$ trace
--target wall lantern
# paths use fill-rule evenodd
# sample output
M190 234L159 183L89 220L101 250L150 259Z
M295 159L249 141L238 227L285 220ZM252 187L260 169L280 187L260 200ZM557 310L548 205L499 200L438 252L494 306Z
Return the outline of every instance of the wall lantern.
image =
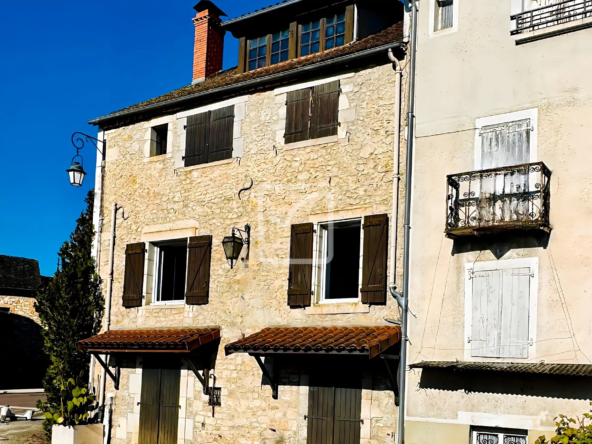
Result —
M238 260L244 244L247 245L247 252L243 261L249 256L250 246L250 234L251 228L248 223L243 230L233 227L231 236L224 237L222 244L226 258L229 262L232 269Z
M104 148L105 142L88 135L80 132L77 132L72 135L72 143L78 153L73 157L71 167L67 171L69 175L70 184L73 186L78 187L82 186L86 173L83 167L83 159L79 152L83 148L85 144L84 140L93 144L97 150L103 157L104 161ZM103 150L99 149L97 143L101 143L103 146ZM74 160L80 157L80 162Z

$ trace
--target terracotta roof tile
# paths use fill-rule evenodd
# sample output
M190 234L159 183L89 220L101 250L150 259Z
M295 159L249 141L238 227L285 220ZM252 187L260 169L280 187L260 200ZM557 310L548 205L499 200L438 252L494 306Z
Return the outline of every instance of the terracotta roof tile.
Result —
M178 352L190 352L198 347L214 340L220 338L220 330L215 328L207 329L173 329L151 330L112 330L81 341L77 344L79 349L91 352L96 351L126 352L147 351L159 352L163 351Z
M498 362L468 362L458 361L452 362L440 361L424 362L414 364L409 367L413 369L448 369L458 371L477 371L500 372L511 373L534 374L560 375L567 376L592 376L592 365L588 364L564 364L542 363L520 363Z
M259 332L225 346L226 355L238 352L261 354L270 353L309 353L360 354L367 355L371 358L383 352L401 339L401 331L399 326L383 326L379 327L288 327L266 328Z
M334 59L351 54L393 43L403 41L403 23L400 22L378 33L350 44L315 54L294 59L274 65L240 74L234 68L214 74L200 83L184 87L163 95L137 104L92 121L91 122L108 118L113 115L124 112L143 108L147 106L157 104L226 86L232 85L278 73L288 72L294 69Z

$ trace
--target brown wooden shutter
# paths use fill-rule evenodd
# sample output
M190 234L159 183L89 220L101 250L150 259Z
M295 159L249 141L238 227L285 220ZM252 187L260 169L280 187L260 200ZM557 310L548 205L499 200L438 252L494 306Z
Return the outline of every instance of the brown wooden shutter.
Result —
M386 304L387 261L388 255L388 215L384 214L368 216L364 218L363 262L362 271L362 303L369 304Z
M161 368L160 395L160 415L158 439L158 444L177 444L180 406L179 403L181 370L178 368Z
M291 22L289 30L290 30L289 43L289 60L297 58L298 54L298 40L299 42L298 33L298 22Z
M210 276L211 256L212 236L199 236L197 237L190 237L188 245L188 257L187 278L186 301L186 305L203 305L208 304L209 300Z
M211 111L211 116L209 132L209 151L208 162L213 162L232 158L233 144L234 112L234 106L230 106Z
M334 433L334 443L346 443L359 444L361 439L361 400L362 390L358 388L335 388L335 404Z
M184 160L185 167L203 164L208 162L208 138L209 120L210 116L209 113L200 113L202 114L192 115L187 118L186 137L186 144Z
M289 307L301 307L310 306L311 302L311 285L312 269L313 247L313 238L314 224L309 223L292 225L291 232L290 260L289 271L288 302Z
M340 84L339 80L332 82L320 85L314 87L312 98L311 123L311 139L314 139L331 136L338 134L338 115Z
M346 7L345 22L345 44L351 43L355 39L354 32L355 27L354 23L355 17L355 5L350 5Z
M287 109L286 122L285 143L287 144L301 141L309 139L310 129L311 88L307 88L301 90L289 92L287 96Z
M160 393L161 385L160 376L161 370L157 368L150 368L145 365L142 371L142 379L140 403L139 434L139 443L146 444L158 444L158 439L160 408Z
M307 420L307 444L323 444L344 443L349 441L334 441L334 434L335 392L335 387L311 387L309 389L308 411Z
M243 37L239 39L239 57L237 69L237 74L241 74L245 72L246 60L246 39L247 38Z
M143 289L144 261L145 257L145 243L127 244L125 255L126 255L124 281L123 300L123 306L126 308L142 307Z

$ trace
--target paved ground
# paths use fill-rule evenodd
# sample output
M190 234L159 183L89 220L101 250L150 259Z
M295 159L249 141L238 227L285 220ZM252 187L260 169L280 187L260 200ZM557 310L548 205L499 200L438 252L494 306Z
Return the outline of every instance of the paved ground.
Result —
M37 411L32 421L28 421L21 419L4 423L0 423L0 444L44 444L43 435L42 422L44 418L42 414ZM44 394L39 393L35 394L4 394L0 392L0 406L5 405L29 408L34 408L38 399L46 400ZM24 413L24 410L14 408L10 409L16 414Z

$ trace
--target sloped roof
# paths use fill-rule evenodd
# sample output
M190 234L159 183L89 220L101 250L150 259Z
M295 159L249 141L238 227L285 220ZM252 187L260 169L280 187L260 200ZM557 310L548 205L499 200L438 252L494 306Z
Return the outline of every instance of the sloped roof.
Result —
M266 328L259 332L225 346L226 355L238 352L253 353L284 353L339 354L346 355L351 354L366 355L373 358L401 340L401 328L396 326L380 326L378 327L288 327Z
M41 283L41 279L38 260L10 256L0 255L0 295L28 296L35 292L37 288Z
M534 374L571 376L592 376L592 364L569 364L539 363L519 363L497 362L472 362L456 361L452 362L442 361L437 361L425 362L410 365L410 369L447 369L457 371L477 371Z
M219 72L207 78L203 82L186 86L171 92L89 121L89 123L94 124L145 109L155 107L160 105L164 106L183 99L191 99L195 97L202 97L209 93L214 93L221 89L232 85L248 87L250 82L257 79L264 80L269 77L270 79L278 74L288 74L301 68L331 62L337 62L342 58L364 52L369 50L389 47L403 40L403 22L400 22L380 32L350 44L315 54L290 60L271 66L239 74L235 68Z

